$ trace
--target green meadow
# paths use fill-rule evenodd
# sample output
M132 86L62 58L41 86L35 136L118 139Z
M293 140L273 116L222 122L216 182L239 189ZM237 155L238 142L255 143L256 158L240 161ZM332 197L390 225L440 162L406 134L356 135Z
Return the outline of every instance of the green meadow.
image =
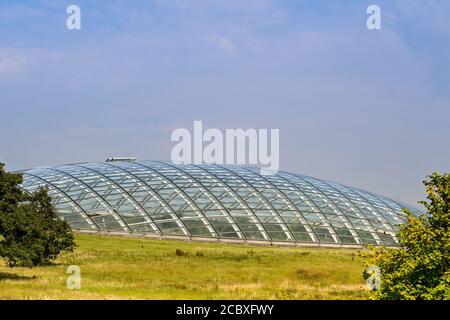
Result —
M53 265L35 268L10 268L0 259L0 299L366 299L367 287L362 277L363 268L360 250L350 249L295 248L213 243L193 242L170 240L155 240L135 238L76 234L77 249L73 252L61 255ZM78 265L81 271L81 290L69 290L66 284L67 278L71 275L66 272L69 265Z

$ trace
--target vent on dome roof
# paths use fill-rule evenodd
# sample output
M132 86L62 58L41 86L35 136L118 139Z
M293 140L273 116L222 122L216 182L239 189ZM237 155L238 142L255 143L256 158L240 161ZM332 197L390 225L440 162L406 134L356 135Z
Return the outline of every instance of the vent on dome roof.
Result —
M106 159L106 162L111 162L122 161L126 161L133 162L137 161L137 158L135 157L111 157Z

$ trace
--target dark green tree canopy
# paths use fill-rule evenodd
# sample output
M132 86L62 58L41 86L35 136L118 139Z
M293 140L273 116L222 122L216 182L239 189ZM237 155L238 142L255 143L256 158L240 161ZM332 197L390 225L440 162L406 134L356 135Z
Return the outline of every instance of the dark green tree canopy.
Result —
M4 165L3 163L0 163L0 213L5 214L12 213L20 202L24 201L24 196L23 191L18 186L23 182L22 175L18 174L5 172Z
M46 188L40 188L32 194L26 194L19 186L22 182L22 175L15 173L9 173L4 170L4 164L0 163L0 257L4 257L10 266L20 265L29 267L47 264L58 256L61 251L72 251L74 247L74 239L69 225L65 222L58 219L55 209L51 203L51 199Z

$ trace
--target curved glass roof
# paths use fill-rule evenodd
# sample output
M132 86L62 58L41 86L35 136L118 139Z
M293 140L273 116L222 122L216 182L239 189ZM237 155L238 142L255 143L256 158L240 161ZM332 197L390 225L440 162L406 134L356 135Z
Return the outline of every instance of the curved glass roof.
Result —
M177 165L168 162L146 161L118 161L114 162L74 164L39 168L23 171L24 177L23 188L30 192L43 185L47 185L60 217L76 229L83 230L121 232L155 235L164 237L179 236L194 238L208 238L324 245L360 245L369 244L395 246L397 227L406 219L400 210L406 206L390 199L337 183L302 175L283 172L269 176L260 175L258 168L228 165L204 164ZM407 207L415 213L419 213L416 209Z

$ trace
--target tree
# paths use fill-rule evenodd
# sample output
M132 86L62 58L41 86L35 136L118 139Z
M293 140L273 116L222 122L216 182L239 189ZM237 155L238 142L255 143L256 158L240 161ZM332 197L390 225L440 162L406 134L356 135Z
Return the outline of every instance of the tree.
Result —
M74 245L74 239L69 225L65 222L58 219L55 209L51 203L51 198L46 187L41 187L31 194L26 194L19 186L23 180L21 174L5 172L4 165L0 163L0 257L4 257L10 266L20 265L29 267L47 264L58 256L61 251L73 251Z
M414 216L409 210L404 210L407 216L407 222L400 227L398 234L399 249L388 249L384 248L376 249L372 248L371 252L365 255L365 266L378 266L380 273L380 286L369 293L372 299L412 299L425 300L450 299L450 173L442 174L434 173L423 182L426 188L428 201L419 201L426 207L427 213L419 217ZM364 276L367 280L371 275L365 272Z
M0 163L0 218L5 215L12 213L20 202L24 201L24 194L19 186L22 182L22 174L11 173L5 172L3 163Z

